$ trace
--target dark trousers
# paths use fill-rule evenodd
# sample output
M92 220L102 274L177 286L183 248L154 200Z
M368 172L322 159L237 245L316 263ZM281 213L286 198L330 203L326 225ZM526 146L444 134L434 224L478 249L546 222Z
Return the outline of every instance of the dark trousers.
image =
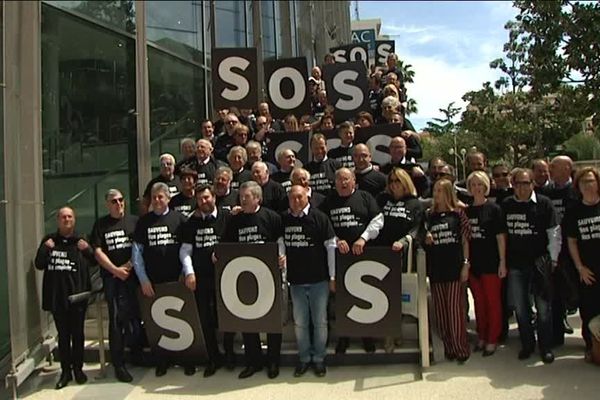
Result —
M204 339L208 355L210 361L216 363L220 357L216 333L217 324L216 303L216 294L214 284L214 278L203 277L199 277L195 291L195 295L199 316L201 322Z
M52 312L58 334L58 346L61 368L63 372L74 370L81 370L83 366L84 340L84 325L87 303L75 304L71 305L65 310L57 310Z
M553 321L552 334L553 339L551 343L555 346L559 346L564 344L564 339L565 335L563 322L566 315L566 309L565 302L562 295L562 291L560 289L562 284L561 280L562 276L555 272L553 276L554 290L552 301L552 323ZM563 265L558 268L564 268L567 266Z
M109 345L112 363L115 367L124 365L124 354L126 345L130 348L132 354L141 354L142 333L141 322L139 315L139 309L136 296L136 283L130 280L124 281L111 276L104 278L104 290L108 308L109 318Z
M587 351L592 349L592 339L589 327L589 323L595 316L600 315L600 283L598 280L592 285L588 286L581 283L580 290L580 306L579 308L582 321L582 335L584 339Z
M261 346L260 337L258 333L242 333L245 350L245 360L246 366L260 367L264 364ZM279 365L282 340L282 334L276 333L268 333L267 338L268 348L266 360L268 364L274 364Z

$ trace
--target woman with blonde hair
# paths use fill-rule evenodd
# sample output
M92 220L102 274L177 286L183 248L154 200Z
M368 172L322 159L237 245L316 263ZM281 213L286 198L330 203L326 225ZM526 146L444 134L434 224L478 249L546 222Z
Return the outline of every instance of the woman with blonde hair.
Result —
M467 177L466 184L469 193L474 199L472 204L466 211L471 227L471 239L470 244L471 266L469 278L469 283L474 299L477 331L479 339L475 351L483 351L482 355L485 357L493 355L496 350L497 344L502 331L502 309L501 292L502 280L507 274L505 253L506 243L506 225L503 213L499 205L487 199L490 191L490 179L484 171L474 171Z
M470 267L469 254L470 227L468 219L457 199L452 182L447 179L443 178L434 183L432 207L424 213L422 226L423 230L422 235L427 258L427 265L428 275L430 279L434 310L437 326L444 345L446 358L450 360L458 360L459 364L463 364L470 357L470 350L467 338L466 323L464 314L465 306L465 284L468 280Z

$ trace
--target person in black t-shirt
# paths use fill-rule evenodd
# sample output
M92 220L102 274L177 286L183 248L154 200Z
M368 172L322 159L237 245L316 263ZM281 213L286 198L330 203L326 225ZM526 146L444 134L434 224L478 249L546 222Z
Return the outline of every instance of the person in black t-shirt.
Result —
M180 165L180 169L176 170L175 173L180 175L181 170L186 169L191 169L197 171L197 183L201 185L206 184L212 184L215 170L224 163L216 159L212 156L213 152L213 145L208 139L199 139L196 144L196 154L192 157L188 159Z
M341 143L339 147L330 150L327 154L328 157L340 163L342 167L353 168L354 164L352 157L352 153L354 137L354 126L349 122L347 121L340 124L337 129L338 136L341 140Z
M284 239L286 250L286 262L287 274L293 306L294 321L299 355L299 361L294 372L294 377L302 376L313 362L316 375L322 378L326 373L325 360L328 331L327 326L327 308L329 291L335 292L335 250L336 246L335 233L327 216L319 210L310 206L306 188L294 184L289 193L289 210L283 215ZM312 336L310 330L310 320L313 328Z
M186 286L192 290L195 286L195 277L192 270L183 270L179 260L179 250L180 244L178 236L182 225L186 220L185 216L174 210L169 209L169 193L167 185L163 183L156 183L151 190L151 205L153 211L141 217L136 226L133 238L132 261L136 274L140 282L142 293L149 298L155 296L153 284L178 281L179 277L183 271ZM159 358L155 372L158 377L166 374L168 367L168 359ZM185 365L185 375L192 375L195 371L194 365Z
M95 257L98 263L102 267L101 272L103 279L105 297L108 305L109 319L109 346L116 377L120 382L131 382L133 378L125 368L124 355L126 343L130 343L133 357L140 358L142 353L140 343L142 334L137 299L137 292L138 282L133 272L133 267L130 261L133 234L138 220L137 216L125 214L125 202L122 193L115 189L111 189L105 194L106 204L109 214L97 220L93 227L91 235L91 244L95 251Z
M426 176L420 165L416 162L414 158L408 155L407 142L403 137L397 136L392 138L389 145L389 150L391 159L389 163L382 165L380 169L382 173L389 174L393 168L400 168L404 170L409 174L419 195L421 195L428 190L428 181Z
M473 204L467 208L466 212L471 226L471 240L469 245L471 256L471 266L469 278L469 285L474 298L478 337L479 339L475 351L483 351L483 356L490 356L494 354L502 331L502 309L501 292L502 280L507 274L505 253L506 243L506 230L504 217L500 206L486 198L490 191L490 179L483 171L474 171L468 177L466 182L469 193L474 199Z
M198 187L196 191L197 208L187 221L183 225L181 231L181 240L182 244L179 253L180 260L183 266L194 271L196 285L194 291L198 310L208 354L209 360L204 373L205 377L214 375L221 362L221 356L219 352L216 334L217 324L215 278L212 256L215 246L221 239L224 233L228 212L217 208L216 203L216 194L211 186L204 185ZM233 357L233 337L231 334L225 345L228 361Z
M287 196L285 190L281 184L271 179L269 173L267 165L263 162L254 162L252 169L252 179L261 186L262 192L262 200L261 205L275 211L281 211L285 204Z
M56 390L65 387L74 378L79 385L87 382L87 377L82 370L84 349L84 324L87 305L87 299L73 303L69 300L69 296L90 291L91 287L89 269L94 262L93 251L84 237L78 234L75 230L76 217L74 211L69 207L64 207L58 210L57 219L57 232L45 235L39 246L35 259L35 268L44 271L42 290L42 309L51 312L58 332L58 349L60 357L61 375L55 386Z
M311 187L313 191L327 195L332 189L336 171L342 167L340 163L332 159L327 157L327 139L323 134L317 133L312 135L310 144L313 158L304 168L311 174L310 188Z
M531 318L530 295L534 296L537 313L538 346L543 363L552 363L555 355L551 352L552 342L552 318L549 264L556 267L560 248L560 232L555 209L548 197L534 193L532 174L530 170L518 168L513 171L512 183L516 194L504 200L502 207L505 216L507 228L507 243L508 291L510 302L516 313L522 348L519 354L519 359L528 359L535 350L535 336Z
M470 266L469 253L470 228L468 219L459 204L451 181L443 178L434 183L432 207L424 213L423 222L424 245L427 256L427 265L428 275L430 279L434 310L440 335L444 344L446 358L452 360L457 359L460 365L469 358L470 354L464 315L465 305L465 290L464 286L468 279Z
M381 193L385 189L386 183L386 176L381 172L374 169L371 160L371 153L369 147L364 144L357 144L352 151L352 155L355 168L354 173L355 173L358 189L366 191L375 197Z
M568 247L581 283L579 293L580 300L579 305L582 322L582 333L586 347L585 357L587 361L592 361L592 348L593 340L590 330L590 322L600 315L600 259L599 255L600 243L600 176L597 170L591 167L584 167L575 175L575 186L582 196L581 200L567 210L563 222L564 227L568 241Z
M241 213L232 216L226 225L223 242L238 243L258 243L275 242L279 243L280 263L285 251L283 244L283 230L281 218L276 212L261 206L262 198L262 189L255 181L244 182L240 188ZM246 368L239 375L240 379L248 378L263 368L263 355L261 349L259 333L242 333L244 342ZM268 376L271 380L279 375L279 369L282 335L278 333L267 333L268 348L267 357Z
M291 183L290 176L291 172L295 166L296 162L296 156L291 149L284 149L279 152L277 156L277 160L280 166L280 170L273 174L271 177L273 180L281 184L287 193L292 185Z
M510 171L508 167L505 163L495 164L492 168L492 185L489 196L490 200L494 200L497 204L501 204L505 199L513 195L514 191L511 185L511 176Z
M185 167L179 173L182 185L181 192L170 200L169 204L172 209L177 211L187 217L193 213L196 207L196 201L194 191L197 181L198 174L195 170Z
M181 182L179 176L175 174L175 158L170 154L166 153L159 156L160 168L160 175L150 180L145 189L141 201L141 210L140 214L142 215L148 212L151 201L150 197L151 189L155 183L161 182L167 184L169 189L169 195L172 197L178 194L181 189Z
M292 171L290 175L290 180L293 185L298 185L304 187L307 191L307 195L308 195L311 206L315 208L320 208L320 206L324 201L326 197L322 194L318 192L312 190L309 184L311 176L309 172L303 168L296 167Z
M235 207L239 205L239 194L238 190L231 188L231 182L233 173L229 167L224 166L217 169L215 176L213 185L216 195L216 205L221 209L229 212Z
M224 124L224 131L218 135L215 145L214 152L215 158L222 161L226 161L226 157L230 149L234 146L234 142L233 135L235 129L240 123L240 122L236 114L231 112L225 116L223 120Z
M340 253L345 254L351 252L355 255L362 255L364 247L368 241L376 239L384 223L384 219L375 200L371 194L361 190L356 190L356 180L353 171L347 168L341 168L335 173L336 178L335 183L336 190L331 192L320 207L331 220L338 240L337 245ZM345 353L349 345L349 338L340 336L336 349L337 354ZM375 346L372 338L363 338L363 345L366 352L375 352Z
M241 184L252 179L251 170L245 167L248 162L247 152L245 148L240 146L235 146L231 148L227 157L229 165L232 171L231 182L231 188L238 190Z

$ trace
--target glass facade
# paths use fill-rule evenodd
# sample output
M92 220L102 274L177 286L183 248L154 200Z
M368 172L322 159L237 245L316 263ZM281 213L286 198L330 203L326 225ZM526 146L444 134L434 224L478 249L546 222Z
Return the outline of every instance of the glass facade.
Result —
M105 24L115 29L130 33L135 33L135 0L109 0L99 1L95 0L79 1L60 0L58 1L45 1L45 3L51 4L62 9L88 17L100 23Z

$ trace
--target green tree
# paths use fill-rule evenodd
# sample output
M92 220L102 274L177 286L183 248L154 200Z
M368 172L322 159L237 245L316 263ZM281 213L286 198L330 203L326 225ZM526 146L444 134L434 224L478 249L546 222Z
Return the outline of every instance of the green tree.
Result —
M433 121L428 121L425 130L431 133L436 136L440 136L455 133L457 126L452 120L460 113L461 109L460 107L454 107L455 102L451 102L445 109L441 108L438 110L443 114L443 118L433 118Z

